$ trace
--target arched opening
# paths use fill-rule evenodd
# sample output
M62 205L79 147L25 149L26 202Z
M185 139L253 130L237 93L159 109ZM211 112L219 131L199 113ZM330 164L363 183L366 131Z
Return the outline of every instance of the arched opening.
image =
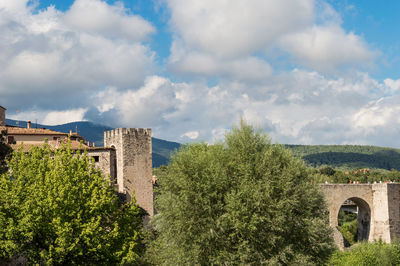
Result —
M370 229L371 212L368 203L360 198L354 197L348 199L342 204L338 214L338 227L344 238L344 244L346 248L357 242L364 241L368 241Z

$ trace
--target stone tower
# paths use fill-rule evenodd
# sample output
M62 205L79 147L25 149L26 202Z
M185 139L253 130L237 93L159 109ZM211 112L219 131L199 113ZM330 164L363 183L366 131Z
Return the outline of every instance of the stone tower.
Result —
M116 174L117 178L118 192L126 195L129 202L134 194L134 196L138 205L147 211L150 216L154 215L153 200L152 169L152 152L151 129L135 128L120 128L104 132L104 147L114 147L116 150L116 155L117 161L116 166Z
M6 109L4 107L0 106L0 126L5 126L5 113Z

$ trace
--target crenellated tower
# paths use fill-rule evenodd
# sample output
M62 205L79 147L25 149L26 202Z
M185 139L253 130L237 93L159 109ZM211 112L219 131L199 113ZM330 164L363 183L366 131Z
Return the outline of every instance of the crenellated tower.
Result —
M151 217L154 213L153 200L152 169L152 152L151 129L135 128L120 128L104 132L104 147L114 147L116 151L116 174L117 178L118 192L126 195L128 202L134 194L137 204L148 212Z

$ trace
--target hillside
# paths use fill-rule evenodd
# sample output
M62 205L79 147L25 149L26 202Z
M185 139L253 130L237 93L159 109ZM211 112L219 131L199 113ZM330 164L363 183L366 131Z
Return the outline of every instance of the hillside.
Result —
M77 132L81 135L87 140L96 144L96 146L103 146L104 131L113 129L110 127L86 121L81 121L79 122L73 122L65 124L52 126L39 124L37 126L39 128L45 128L61 132L69 133L71 129L73 132ZM179 143L167 141L162 139L152 138L152 147L153 167L159 167L160 165L167 164L171 152L180 147ZM17 126L26 127L26 121L19 121L8 119L6 120L7 125L13 125ZM32 127L36 127L37 124L32 124Z
M379 168L388 170L393 169L400 170L400 149L388 148L373 146L349 145L283 145L287 148L291 149L295 156L302 158L311 166L316 167L327 165L337 168ZM103 132L113 128L102 125L86 121L79 121L60 125L52 126L38 124L37 127L43 127L54 130L63 132L76 131L90 142L95 142L96 146L103 146ZM153 168L167 163L172 152L180 147L179 143L164 140L155 138L152 138L153 158ZM7 119L6 122L9 125L16 125L26 127L26 122ZM32 126L36 126L34 123Z
M379 168L388 170L393 169L400 170L400 149L388 148L373 146L349 145L283 145L292 150L295 155L302 158L310 165L314 167L318 167L322 165L329 165L333 167L350 168Z

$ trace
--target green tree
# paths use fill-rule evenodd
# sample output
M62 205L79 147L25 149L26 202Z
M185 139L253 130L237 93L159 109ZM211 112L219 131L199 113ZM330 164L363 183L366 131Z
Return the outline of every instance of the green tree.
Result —
M8 170L6 160L10 155L12 151L11 147L7 144L7 136L6 131L0 131L0 175Z
M111 265L121 263L133 263L138 261L142 249L140 231L142 227L142 220L143 212L135 203L127 204L121 204L114 190L107 179L93 165L86 154L74 154L68 146L54 152L46 144L43 148L34 148L28 153L20 151L14 152L9 162L10 171L0 176L0 261L8 261L22 258L30 264L40 264L57 265L61 264L82 265Z
M224 143L209 145L204 143L187 145L174 155L166 170L159 173L158 179L160 187L159 194L156 199L156 207L159 213L154 219L154 225L158 235L149 249L150 262L160 265L217 265L259 264L284 265L291 264L308 265L322 264L327 260L333 249L333 242L330 237L331 231L328 224L324 200L317 186L311 184L306 167L302 161L293 157L290 152L279 145L273 145L267 137L246 124L242 121L240 126L227 135Z

